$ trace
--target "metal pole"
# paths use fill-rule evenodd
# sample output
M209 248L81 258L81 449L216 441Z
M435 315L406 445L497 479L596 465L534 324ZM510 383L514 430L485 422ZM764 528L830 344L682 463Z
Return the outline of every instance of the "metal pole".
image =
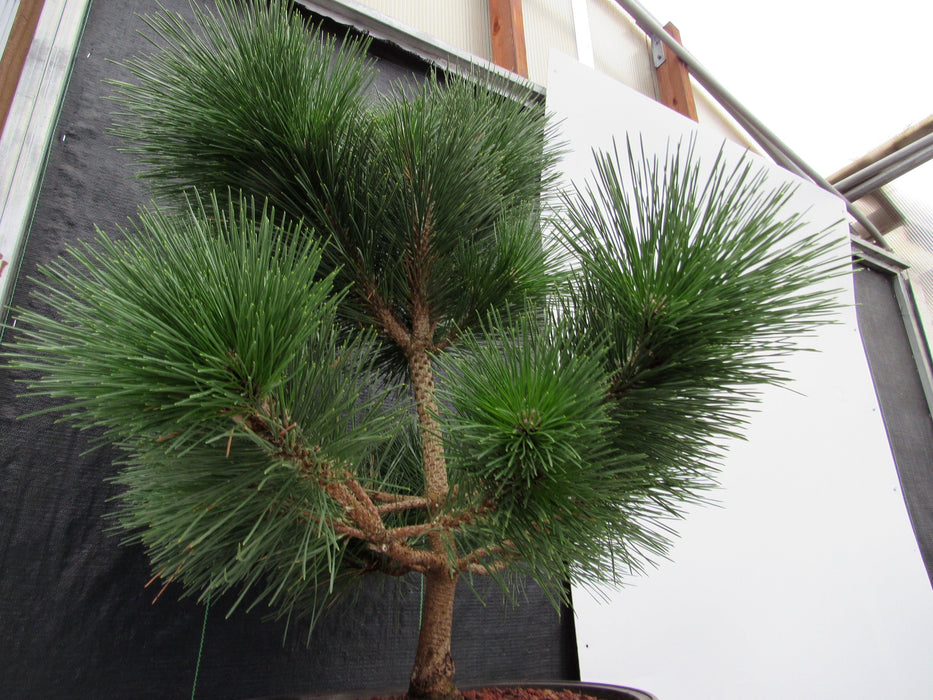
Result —
M845 195L854 201L878 189L933 158L933 145L923 151L916 153L912 156L889 168L849 190Z
M814 170L750 112L727 90L679 43L635 0L615 0L617 4L633 18L638 26L650 36L656 36L686 64L691 74L723 107L728 113L740 123L767 153L786 166L787 161L793 164L792 170L807 177L816 184L843 199L850 215L885 249L891 250L883 236L871 222L829 182ZM781 154L780 160L774 154L775 150Z
M913 163L912 168L933 157L933 132L876 161L847 177L835 183L835 187L852 199L857 199L850 191L881 174L906 162Z

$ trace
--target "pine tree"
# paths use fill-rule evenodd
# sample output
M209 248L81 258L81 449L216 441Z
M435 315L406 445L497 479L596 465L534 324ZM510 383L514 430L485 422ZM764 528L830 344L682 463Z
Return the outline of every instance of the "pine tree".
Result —
M783 212L790 190L770 191L750 163L702 170L688 143L656 162L631 147L598 155L592 183L564 196L555 217L546 216L541 203L553 200L560 153L542 106L512 86L436 75L377 100L368 92L374 76L365 41L327 39L280 1L245 6L220 0L216 12L198 12L193 26L166 12L148 20L159 50L129 64L134 80L116 85L124 137L164 205L141 210L137 228L72 248L61 262L47 268L40 292L61 319L22 313L15 366L41 371L30 391L64 400L59 409L81 425L98 427L122 449L120 525L148 551L155 575L204 599L230 592L231 606L266 604L283 617L316 617L328 601L364 574L421 575L425 581L424 614L409 691L413 697L446 698L457 695L450 642L455 587L478 576L530 576L559 600L568 581L596 584L642 568L667 549L671 520L712 485L727 439L738 435L760 385L787 381L776 363L796 336L830 316L832 297L812 285L839 270L823 237L794 235L805 224Z

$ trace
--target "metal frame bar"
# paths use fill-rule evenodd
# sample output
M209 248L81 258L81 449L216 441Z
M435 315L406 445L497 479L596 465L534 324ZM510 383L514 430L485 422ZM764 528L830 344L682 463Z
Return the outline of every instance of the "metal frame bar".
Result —
M891 276L894 292L924 395L929 415L933 418L933 359L919 315L913 285L909 275L909 266L907 262L886 250L881 249L862 239L852 236L852 243L856 263Z
M894 289L909 342L923 390L929 415L933 418L933 365L920 320L913 287L907 270L897 275L894 281Z
M5 319L38 194L50 144L76 51L84 26L90 0L67 0L59 3L46 3L38 23L11 106L7 123L0 138L0 261L0 321Z
M905 153L906 148L878 161L864 170L852 176L852 178L864 178L860 183L852 185L849 189L843 190L840 186L841 182L836 185L850 200L854 201L879 189L885 185L933 158L933 133L929 142L919 149L914 149L909 153ZM878 168L873 167L881 163L885 161L884 165ZM867 177L864 176L867 171L871 171Z
M867 266L892 274L899 274L908 269L909 265L906 261L890 251L879 247L860 237L852 235L850 239L854 258L857 263L863 263Z
M850 197L849 191L884 173L888 170L897 166L903 161L911 159L919 155L926 156L920 163L933 157L933 132L875 161L869 165L834 183L838 190Z

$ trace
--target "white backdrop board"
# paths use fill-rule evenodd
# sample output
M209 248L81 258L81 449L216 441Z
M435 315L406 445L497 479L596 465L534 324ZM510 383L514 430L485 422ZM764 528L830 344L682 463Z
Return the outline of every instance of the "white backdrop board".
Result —
M731 446L720 479L722 486L714 495L720 506L691 508L676 528L680 534L668 560L643 577L631 577L622 591L606 591L607 600L599 600L586 590L573 590L582 679L642 687L664 699L778 700L788 698L933 698L933 594L913 536L858 333L851 279L836 283L844 306L837 323L805 342L820 352L797 353L785 365L795 380L791 389L768 389L743 441ZM711 162L722 145L721 137L569 58L554 53L550 67L547 102L571 147L562 168L568 181L582 182L592 169L592 148L611 149L614 137L623 148L627 134L663 158L667 145L693 134L699 156ZM810 183L801 182L791 203L815 229L832 228L844 256L849 246L842 202ZM798 178L762 159L773 187ZM727 157L738 160L745 151L726 143Z

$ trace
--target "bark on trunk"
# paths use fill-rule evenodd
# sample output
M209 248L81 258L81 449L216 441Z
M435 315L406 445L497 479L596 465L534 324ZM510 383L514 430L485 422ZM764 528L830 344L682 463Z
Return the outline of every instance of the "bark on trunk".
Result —
M450 650L455 590L458 576L452 576L446 571L430 571L425 576L425 590L419 639L408 692L409 697L421 700L448 700L461 697L453 682L455 669Z
M419 343L409 351L408 359L422 442L423 467L425 476L425 494L429 515L434 515L447 495L448 485L445 455L439 426L435 417L438 411L434 396L435 392L433 372L430 358L423 345Z

